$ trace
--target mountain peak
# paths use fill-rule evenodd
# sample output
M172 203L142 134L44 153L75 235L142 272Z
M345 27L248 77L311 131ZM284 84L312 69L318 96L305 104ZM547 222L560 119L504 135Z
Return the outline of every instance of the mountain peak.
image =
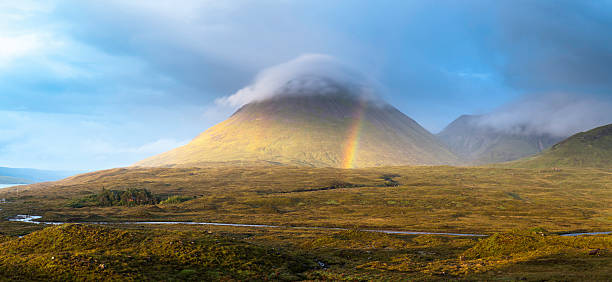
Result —
M521 125L517 125L511 130L505 130L493 127L487 124L482 122L484 116L480 115L462 115L450 124L441 132L437 136L457 155L462 158L465 162L475 164L483 164L510 161L519 159L523 157L536 154L556 143L562 139L548 134L540 134L520 129Z
M378 101L369 100L345 91L338 91L330 94L279 95L246 104L226 120L205 131L187 145L139 162L136 166L196 166L220 163L267 163L322 167L362 167L392 165L417 165L456 164L456 157L437 141L435 137L413 120L392 106Z

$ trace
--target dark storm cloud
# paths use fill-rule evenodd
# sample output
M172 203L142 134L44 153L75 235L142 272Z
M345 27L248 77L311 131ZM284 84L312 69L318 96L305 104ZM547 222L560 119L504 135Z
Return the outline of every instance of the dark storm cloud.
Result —
M498 7L498 19L493 23L498 26L493 47L498 49L503 60L500 66L500 71L506 82L512 87L529 92L540 91L584 92L610 95L612 91L612 35L612 2L608 1L506 1Z

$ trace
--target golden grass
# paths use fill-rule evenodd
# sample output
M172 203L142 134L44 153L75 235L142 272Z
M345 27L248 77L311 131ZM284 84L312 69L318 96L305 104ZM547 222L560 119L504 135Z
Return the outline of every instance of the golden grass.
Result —
M309 226L348 227L348 231L273 229L180 225L162 226L117 226L127 230L140 230L146 234L152 230L164 229L183 234L200 234L207 230L219 236L277 250L323 263L325 268L310 268L301 273L284 272L291 277L302 279L355 280L437 280L456 279L479 280L503 279L508 280L609 280L611 271L610 235L604 236L571 238L559 237L554 233L572 231L612 231L612 173L606 170L586 169L526 169L438 167L388 167L348 170L341 169L265 166L253 167L239 167L116 169L81 175L61 181L2 191L0 198L7 198L9 203L1 205L0 215L3 220L17 214L38 214L46 220L71 221L94 221L173 220ZM69 208L66 203L98 192L103 188L108 189L146 188L156 195L194 197L184 202L128 207L97 207ZM380 234L358 231L363 228L474 233L505 232L485 239L426 235L417 236ZM26 234L44 226L0 221L0 234L13 236ZM128 262L129 268L153 274L151 269L137 267L138 263ZM535 231L531 227L542 227L548 230L544 236ZM124 254L114 258L120 261L130 261ZM587 254L598 247L602 251L594 255ZM11 241L15 238L3 236L0 241ZM247 277L233 272L228 277Z
M3 191L0 196L8 198L11 203L4 204L0 213L4 218L22 213L43 215L46 220L70 221L129 220L176 220L308 226L328 226L376 228L423 231L442 231L484 233L540 226L552 231L574 231L578 230L609 231L612 225L612 207L607 199L612 199L612 174L608 171L580 169L544 170L494 168L422 167L393 167L347 170L326 168L270 167L114 169L79 176L59 182ZM99 207L69 208L65 203L99 192L103 187L109 189L146 188L158 195L167 196L174 195L195 197L195 199L175 204L134 207ZM398 186L389 186L388 175L392 175Z

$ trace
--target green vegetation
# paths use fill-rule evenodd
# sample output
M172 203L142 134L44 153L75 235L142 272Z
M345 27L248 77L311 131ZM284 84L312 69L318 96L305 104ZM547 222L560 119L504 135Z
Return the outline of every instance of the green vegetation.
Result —
M518 230L494 234L488 238L454 237L427 235L399 235L365 232L354 229L341 232L314 230L269 229L179 225L143 226L130 225L109 227L68 224L46 228L21 238L0 236L0 279L35 280L140 280L386 280L523 280L536 281L547 280L606 281L612 279L612 235L562 237L540 229Z
M171 196L167 198L167 199L160 202L161 205L180 204L180 203L194 199L194 197L186 196L180 196L174 195L176 196Z
M533 157L528 158L508 163L502 165L513 167L540 168L580 167L601 168L612 169L612 124L600 127L585 132L579 133L555 145L551 148Z
M273 249L200 232L144 231L120 229L106 227L69 224L45 229L23 237L10 240L0 237L5 242L0 244L0 279L25 280L51 280L55 281L78 280L186 280L239 280L248 279L265 280L272 279L291 280L303 277L300 273L315 267L315 262L300 256L279 252Z
M0 205L1 256L0 276L18 272L20 279L46 279L46 272L67 280L108 277L141 280L171 280L175 279L236 280L290 279L307 280L443 280L454 279L477 280L612 280L610 235L574 237L557 236L560 232L612 231L612 171L599 169L548 169L432 167L388 167L347 170L341 169L267 166L243 167L116 169L96 172L53 183L38 184L0 191L0 198L6 198L8 202ZM70 231L72 227L50 227L41 231L45 226L5 221L18 214L42 215L44 221L80 222L171 221L217 222L298 226L344 227L347 231L190 225L117 225L112 227L88 227L107 237L135 236L133 241L121 241L116 244L83 240L71 249L62 247L62 234L69 234L76 241L81 233ZM198 261L186 261L177 254L167 254L168 260L162 261L159 248L173 250L175 239L198 246L198 237L241 247L227 253L239 255L244 246L263 250L257 256L224 263L225 252L211 252L222 261L203 265ZM103 187L109 191L126 191L125 187L144 187L157 202L141 205L85 205L79 209L65 204L80 199L93 199L110 192L101 193ZM359 231L363 229L378 229L493 234L487 238L384 234ZM282 266L268 251L305 267ZM26 247L20 243L29 241L31 246L38 242L40 248ZM59 247L43 239L43 235L54 239ZM179 244L188 253L198 252ZM63 258L49 263L49 257ZM31 234L21 239L13 236ZM244 270L242 262L252 267ZM95 235L82 235L91 238L100 238ZM17 265L27 266L18 271ZM81 234L98 234L94 231Z
M126 190L108 190L103 188L99 193L90 195L85 197L71 200L65 206L73 208L94 207L106 207L125 206L129 207L147 205L152 205L157 204L164 205L179 204L194 199L194 196L182 196L178 195L170 196L163 200L159 200L164 197L152 194L148 189L130 188Z
M612 208L605 199L612 199L612 173L604 170L586 169L527 169L436 167L393 167L347 170L327 168L280 167L263 167L158 168L152 169L115 169L86 174L59 182L31 185L26 188L6 189L0 190L0 198L6 198L9 203L1 204L0 219L22 214L42 215L45 221L79 222L88 221L200 221L275 225L377 228L384 229L470 233L490 233L534 226L541 226L553 232L587 230L608 232L612 224ZM103 187L108 190L124 191L125 187L146 187L158 204L105 206L80 200L96 198ZM180 203L162 205L158 202L169 197L161 195L173 195L193 199ZM85 208L76 208L65 205L74 200ZM398 184L388 185L390 179Z
M606 281L612 278L612 235L599 236L564 237L548 233L542 230L516 230L508 233L495 234L479 242L473 247L463 253L461 260L462 271L469 271L469 269L463 270L463 268L471 268L475 272L483 272L497 270L514 273L514 275L525 275L535 280L535 277L556 280ZM544 275L536 273L530 273L524 269L532 270L539 269L546 271Z
M74 208L79 208L89 206L109 207L114 206L126 206L149 205L159 203L159 197L154 196L148 189L129 188L123 191L119 190L109 190L102 188L102 191L97 194L74 200L68 203L68 206Z

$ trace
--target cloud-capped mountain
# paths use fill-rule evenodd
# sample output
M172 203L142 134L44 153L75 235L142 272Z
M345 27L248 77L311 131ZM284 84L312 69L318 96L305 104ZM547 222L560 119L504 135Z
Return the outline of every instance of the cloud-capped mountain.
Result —
M530 132L517 127L512 130L495 128L483 122L483 116L473 115L463 115L451 123L441 132L437 136L453 152L465 162L469 164L484 164L502 162L516 160L528 156L536 154L548 148L564 138L544 133Z
M402 165L433 165L457 163L457 158L440 143L435 137L413 120L392 106L380 101L369 99L340 90L321 93L302 93L305 95L278 95L268 99L251 102L243 106L229 118L207 130L188 144L184 146L138 162L136 166L195 166L216 163L273 163L322 167L360 167Z

